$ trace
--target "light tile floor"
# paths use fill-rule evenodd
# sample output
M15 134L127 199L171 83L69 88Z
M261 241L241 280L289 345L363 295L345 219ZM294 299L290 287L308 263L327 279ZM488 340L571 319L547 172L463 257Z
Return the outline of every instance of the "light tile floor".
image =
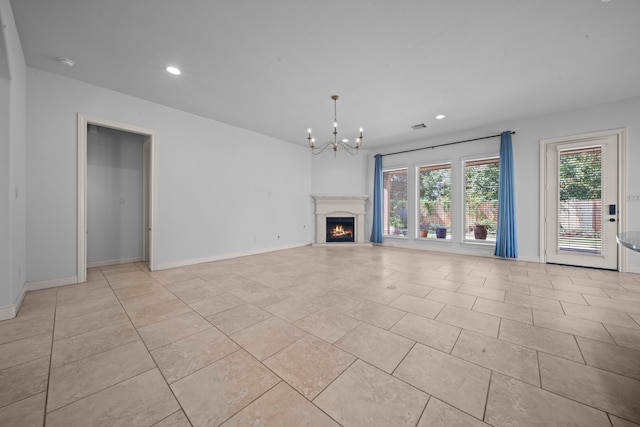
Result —
M301 248L149 273L142 263L90 269L87 283L27 293L17 319L0 322L0 426L189 426L453 426L511 425L640 426L640 275L382 247L337 247Z

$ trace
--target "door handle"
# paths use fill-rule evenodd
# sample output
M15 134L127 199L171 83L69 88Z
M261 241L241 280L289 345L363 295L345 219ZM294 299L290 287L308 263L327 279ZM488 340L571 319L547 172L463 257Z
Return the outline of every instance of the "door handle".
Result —
M614 218L609 218L609 222L614 222L617 220Z

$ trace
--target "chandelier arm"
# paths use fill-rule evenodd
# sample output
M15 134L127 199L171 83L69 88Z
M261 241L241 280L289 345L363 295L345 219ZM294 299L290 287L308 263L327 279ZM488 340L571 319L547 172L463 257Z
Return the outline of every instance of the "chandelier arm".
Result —
M351 145L349 144L344 143L340 141L338 144L347 152L353 156L357 155L359 148ZM354 150L355 150L355 152L351 151Z
M320 150L316 152L316 148L315 147L311 147L312 153L314 155L318 155L322 153L324 151L330 146L334 146L332 142L327 142Z

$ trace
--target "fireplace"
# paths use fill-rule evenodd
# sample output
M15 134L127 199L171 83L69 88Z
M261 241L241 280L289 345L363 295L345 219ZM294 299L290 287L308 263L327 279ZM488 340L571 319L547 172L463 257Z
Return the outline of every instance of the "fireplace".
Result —
M355 242L354 217L326 217L326 243L335 242Z
M316 237L314 245L361 245L372 246L368 239L368 235L365 229L365 202L369 196L364 195L356 196L338 196L312 195L315 202L316 226Z

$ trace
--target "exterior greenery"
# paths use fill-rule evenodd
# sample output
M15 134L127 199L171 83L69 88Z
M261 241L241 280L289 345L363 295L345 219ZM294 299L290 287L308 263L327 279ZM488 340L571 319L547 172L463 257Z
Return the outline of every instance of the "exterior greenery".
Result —
M388 202L385 201L387 211L389 215L388 224L384 228L390 232L389 227L393 227L399 230L407 230L407 169L400 169L383 172L383 185L388 196Z
M473 228L477 225L481 225L485 227L489 233L493 233L497 228L497 217L499 174L499 159L495 159L495 161L478 164L471 162L465 166L465 211L465 224L468 232L472 232Z
M434 230L438 227L450 228L451 224L451 164L424 167L420 169L419 178L419 190L420 194L419 207L420 230ZM434 233L429 237L435 237Z
M559 174L560 201L575 200L597 200L601 198L601 179L602 175L601 160L599 149L597 153L592 151L575 153L561 153L560 157Z

